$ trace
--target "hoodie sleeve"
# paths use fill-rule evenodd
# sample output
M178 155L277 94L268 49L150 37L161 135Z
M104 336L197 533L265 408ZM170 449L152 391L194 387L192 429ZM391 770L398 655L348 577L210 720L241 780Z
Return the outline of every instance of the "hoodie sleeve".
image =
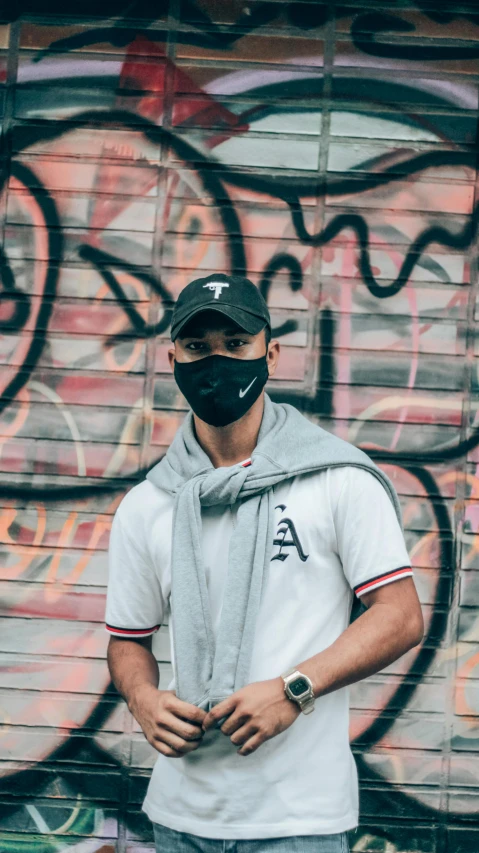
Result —
M336 533L337 549L347 581L358 598L365 593L413 574L403 534L390 498L381 482L370 471L350 466L330 471L330 493Z
M135 524L134 515L128 508L129 501L124 499L115 513L112 525L109 544L109 572L106 601L105 628L111 635L127 638L145 637L158 631L162 623L165 612L165 604L158 576L143 538L141 525Z

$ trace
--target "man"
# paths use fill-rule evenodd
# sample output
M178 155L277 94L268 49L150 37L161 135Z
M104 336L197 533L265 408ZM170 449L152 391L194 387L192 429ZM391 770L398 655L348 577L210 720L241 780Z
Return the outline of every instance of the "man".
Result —
M257 288L246 278L216 274L191 282L180 294L173 313L169 357L176 381L191 408L166 454L122 500L112 524L106 626L112 634L107 654L111 677L149 742L159 752L142 808L153 822L156 850L165 853L221 852L341 853L348 850L347 834L358 822L357 774L348 739L348 685L380 670L422 640L423 621L404 541L397 496L389 480L363 452L310 422L292 406L273 403L263 388L277 366L280 347L272 338L268 308ZM158 690L159 672L150 639L165 618L169 603L173 679L167 689ZM365 612L349 625L354 592L366 606Z

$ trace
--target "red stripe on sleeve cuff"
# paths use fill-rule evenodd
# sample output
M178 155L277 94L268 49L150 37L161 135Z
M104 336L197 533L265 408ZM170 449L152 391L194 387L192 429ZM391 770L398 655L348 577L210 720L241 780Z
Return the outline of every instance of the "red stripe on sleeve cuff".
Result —
M130 636L133 637L141 637L150 635L159 630L160 624L149 628L139 629L124 628L116 626L109 625L108 623L105 623L105 627L108 632L117 636L121 636L126 637Z
M402 567L370 579L354 587L354 593L358 596L365 592L370 591L381 586L393 581L401 579L402 577L413 576L412 568L410 566L406 567Z

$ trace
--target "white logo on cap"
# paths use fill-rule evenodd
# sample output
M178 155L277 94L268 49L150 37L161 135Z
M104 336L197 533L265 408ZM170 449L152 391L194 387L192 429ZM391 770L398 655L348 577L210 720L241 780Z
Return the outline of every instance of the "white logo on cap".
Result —
M221 282L215 283L214 282L203 285L204 288L209 288L212 292L214 289L215 293L214 299L218 299L221 293L223 288L230 287L228 283Z

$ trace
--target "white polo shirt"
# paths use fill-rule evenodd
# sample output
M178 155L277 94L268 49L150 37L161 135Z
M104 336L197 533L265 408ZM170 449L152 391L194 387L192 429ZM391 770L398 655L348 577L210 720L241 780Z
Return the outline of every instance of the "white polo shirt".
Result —
M271 561L265 572L248 683L275 678L287 669L329 647L348 626L353 597L413 574L402 532L388 494L375 476L364 469L348 466L295 476L274 487L276 522ZM344 832L358 825L358 788L356 767L349 743L349 695L347 686L317 699L313 713L300 715L289 728L244 757L220 729L208 729L199 748L177 759L158 754L142 808L151 820L175 830L216 839L254 839ZM110 540L110 564L106 606L106 629L113 635L138 637L153 634L168 617L171 586L171 538L173 498L145 479L124 497L114 517ZM218 629L227 564L228 544L235 523L236 507L215 506L202 509L204 559L214 632ZM171 649L174 662L174 643L170 632ZM176 689L173 677L167 689Z

